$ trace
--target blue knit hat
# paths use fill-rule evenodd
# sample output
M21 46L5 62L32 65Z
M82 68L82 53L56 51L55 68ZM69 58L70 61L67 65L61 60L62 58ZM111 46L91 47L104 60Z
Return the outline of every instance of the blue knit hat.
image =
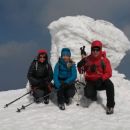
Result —
M61 57L66 56L67 56L71 57L71 53L69 48L63 48L61 52Z

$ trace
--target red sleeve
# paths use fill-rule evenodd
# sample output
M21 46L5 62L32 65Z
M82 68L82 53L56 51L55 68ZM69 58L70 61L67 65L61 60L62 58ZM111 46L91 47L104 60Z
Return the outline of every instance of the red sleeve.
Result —
M110 62L106 57L105 60L104 59L106 67L104 72L102 76L103 81L104 80L109 79L112 75L112 71Z

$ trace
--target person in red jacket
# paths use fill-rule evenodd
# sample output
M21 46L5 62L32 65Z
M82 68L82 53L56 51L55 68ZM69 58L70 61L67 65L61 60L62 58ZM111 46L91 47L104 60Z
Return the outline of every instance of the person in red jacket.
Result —
M78 70L80 74L84 73L84 75L86 83L86 87L84 89L84 94L85 96L93 101L96 101L97 99L97 90L106 90L107 102L106 107L107 105L106 113L108 114L112 114L114 111L115 102L114 99L114 86L110 78L112 76L112 72L111 65L109 60L106 56L106 52L102 51L102 43L100 41L96 40L97 41L93 41L91 45L91 53L90 55L85 57L77 64Z

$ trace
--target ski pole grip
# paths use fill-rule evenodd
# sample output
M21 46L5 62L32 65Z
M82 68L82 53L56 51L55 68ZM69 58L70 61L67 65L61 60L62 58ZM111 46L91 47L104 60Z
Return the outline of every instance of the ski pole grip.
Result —
M82 55L86 56L85 47L86 46L84 46L80 48L81 54Z

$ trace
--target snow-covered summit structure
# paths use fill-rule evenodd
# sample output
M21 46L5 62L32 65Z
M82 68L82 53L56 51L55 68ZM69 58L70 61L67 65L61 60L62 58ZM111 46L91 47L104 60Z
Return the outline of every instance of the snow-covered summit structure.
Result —
M75 62L79 61L81 57L80 56L80 47L84 46L86 47L86 51L89 55L90 51L90 43L95 40L99 40L103 42L104 47L103 50L105 50L107 52L107 56L108 56L112 64L112 67L115 68L118 66L125 55L127 50L129 50L130 48L130 42L127 38L122 31L115 27L112 23L102 20L95 20L89 17L85 16L66 16L68 17L63 17L58 20L51 23L48 27L50 31L52 40L51 53L51 62L53 66L57 61L60 55L60 52L63 47L68 47L71 49L72 53L72 57Z

